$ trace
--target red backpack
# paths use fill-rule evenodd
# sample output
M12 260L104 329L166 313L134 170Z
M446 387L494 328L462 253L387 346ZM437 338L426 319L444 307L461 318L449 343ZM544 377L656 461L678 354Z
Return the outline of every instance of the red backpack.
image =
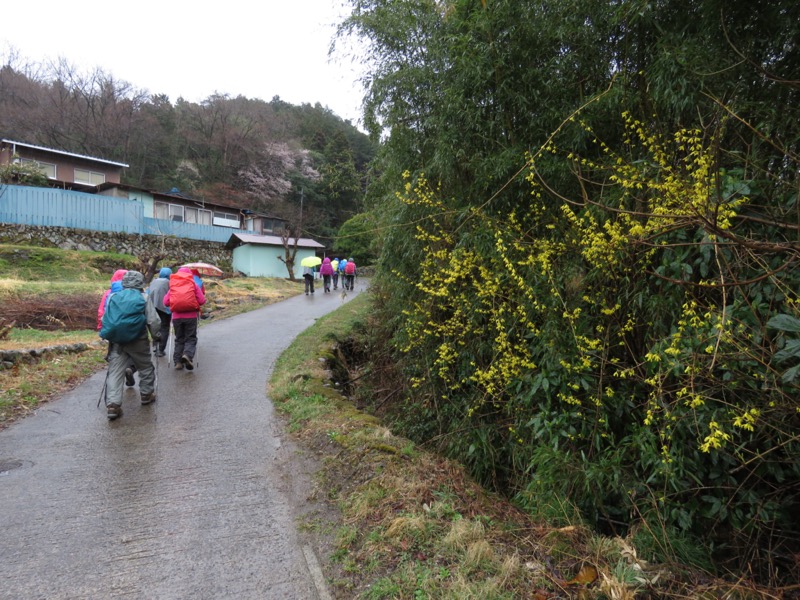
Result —
M355 263L352 261L348 261L345 267L345 274L346 274L350 275L355 273L356 267Z
M199 310L200 306L195 294L195 284L192 273L187 273L179 272L171 275L169 287L170 299L170 310L173 312L190 312Z

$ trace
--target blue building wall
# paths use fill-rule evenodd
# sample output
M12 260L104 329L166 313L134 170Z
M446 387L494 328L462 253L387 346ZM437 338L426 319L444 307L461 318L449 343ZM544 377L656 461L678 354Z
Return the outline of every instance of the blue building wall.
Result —
M284 262L278 258L286 256L283 247L251 244L244 244L234 248L232 264L234 269L252 277L276 277L283 278L288 277L288 271ZM299 263L305 258L316 255L313 249L298 249L295 259L294 276L302 279L302 268Z
M102 231L109 231L145 235L165 235L198 240L227 243L232 233L241 230L227 227L201 225L163 220L146 217L143 201L123 199L68 190L10 185L0 185L0 222L38 226L49 226ZM148 206L148 212L152 215L152 206Z

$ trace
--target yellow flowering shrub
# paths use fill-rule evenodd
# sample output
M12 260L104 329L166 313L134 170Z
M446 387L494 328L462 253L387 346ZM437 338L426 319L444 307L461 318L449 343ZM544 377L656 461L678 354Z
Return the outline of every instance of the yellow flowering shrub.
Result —
M412 231L419 259L412 269L396 267L390 274L408 293L396 339L420 410L411 429L423 428L485 481L514 490L521 504L533 507L555 490L571 498L586 514L595 511L596 519L628 521L653 509L670 524L689 531L706 518L723 519L718 509L709 514L708 497L736 503L723 518L735 527L753 527L787 518L784 508L754 491L756 481L774 498L781 496L779 481L800 481L798 462L791 458L798 448L798 385L777 368L772 358L782 342L765 325L775 310L798 316L797 278L777 274L783 258L753 245L737 225L751 201L742 184L718 166L718 138L696 129L658 136L626 112L620 148L611 148L584 124L596 150L588 156L560 150L555 139L526 157L528 197L508 210L494 211L491 204L447 197L422 174L405 173L405 185L395 198ZM544 158L568 163L581 184L578 198L554 193L538 165Z

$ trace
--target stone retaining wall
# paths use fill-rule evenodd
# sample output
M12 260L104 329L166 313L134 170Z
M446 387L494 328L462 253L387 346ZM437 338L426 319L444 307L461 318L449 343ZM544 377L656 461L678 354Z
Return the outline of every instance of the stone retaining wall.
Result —
M79 250L101 252L111 252L143 257L159 254L166 256L162 264L176 264L200 261L215 264L227 272L231 272L232 254L222 243L163 236L152 236L114 232L104 232L66 228L0 223L0 242L9 244L28 245L36 245L44 247L55 247L66 250Z
M0 350L0 370L11 368L18 363L35 364L41 359L52 355L65 354L75 354L87 351L94 346L86 343L76 343L74 344L66 344L43 348L24 350Z

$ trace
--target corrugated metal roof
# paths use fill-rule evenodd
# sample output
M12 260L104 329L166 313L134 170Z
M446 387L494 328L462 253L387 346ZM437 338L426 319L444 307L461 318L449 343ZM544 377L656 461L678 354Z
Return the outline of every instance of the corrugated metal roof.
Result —
M280 236L265 235L238 233L233 233L226 246L233 246L237 240L242 244L267 245L272 245L283 246L283 242ZM298 247L311 248L317 248L321 249L326 246L310 238L299 238L297 243ZM290 244L294 245L294 239L290 237Z
M176 194L154 190L129 184L105 182L96 186L96 190L103 191L114 188L131 191L145 192L152 195L155 199L168 198L182 200L204 208L222 208L240 212L242 209L234 205L194 198L182 193Z
M78 154L35 145L16 141L7 139L1 139L2 142L37 150L69 156L77 158L85 159L112 165L121 167L128 168L129 164L122 163L85 155Z

